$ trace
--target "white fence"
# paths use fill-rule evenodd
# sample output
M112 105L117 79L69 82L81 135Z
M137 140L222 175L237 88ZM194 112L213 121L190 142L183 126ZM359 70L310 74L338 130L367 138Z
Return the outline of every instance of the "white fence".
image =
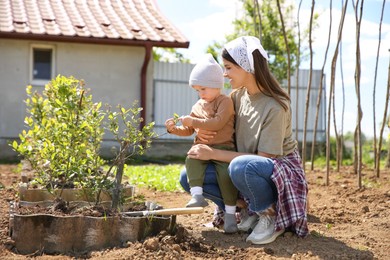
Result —
M296 78L294 74L291 78L291 92L292 120L294 135L295 136L296 129L298 133L298 141L303 141L304 113L306 104L307 88L309 76L309 70L299 70L298 97L296 97L297 90L296 85ZM310 93L308 113L307 119L306 140L308 142L312 142L314 129L316 109L321 77L321 70L314 70L312 73L312 84ZM324 80L318 119L317 128L316 141L325 142L326 138L326 93L325 80ZM297 126L298 121L298 128Z
M154 91L154 102L153 115L155 123L155 131L160 135L160 139L185 139L192 140L194 137L178 137L170 134L166 134L165 123L166 119L173 117L174 112L180 115L188 115L193 105L198 99L197 92L192 89L188 84L188 79L194 64L168 63L154 62L154 81L153 85ZM294 137L295 136L296 126L296 120L298 123L298 141L302 141L303 137L303 131L305 104L309 71L307 70L300 70L298 92L298 98L296 98L296 83L295 76L292 77L291 84L291 99ZM310 95L310 99L307 126L307 131L306 140L311 143L313 136L317 99L319 91L319 83L321 78L321 74L319 70L314 70L312 76L312 89ZM326 106L325 102L326 98L325 84L324 83L320 108L316 139L319 141L325 141L326 117ZM296 119L296 112L298 109L298 122ZM227 93L231 90L224 90Z

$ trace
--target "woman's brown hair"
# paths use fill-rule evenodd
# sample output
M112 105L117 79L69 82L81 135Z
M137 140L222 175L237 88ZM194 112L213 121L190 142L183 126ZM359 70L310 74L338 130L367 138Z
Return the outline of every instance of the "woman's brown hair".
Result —
M288 110L288 106L285 101L290 102L290 97L280 85L271 72L270 72L267 60L261 55L260 51L256 49L252 54L253 55L255 76L256 83L258 87L264 94L268 96L272 96L285 110ZM222 53L222 57L237 66L239 66L235 60L231 56L225 48Z

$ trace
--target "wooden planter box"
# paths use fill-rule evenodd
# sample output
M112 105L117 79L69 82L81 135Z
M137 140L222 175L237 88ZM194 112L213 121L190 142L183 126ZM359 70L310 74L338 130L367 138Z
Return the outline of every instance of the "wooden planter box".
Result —
M150 235L155 235L164 230L169 231L170 227L174 226L172 216L168 217L161 217L157 216L149 217L129 217L125 216L105 217L69 216L58 216L42 214L36 215L21 215L15 214L13 217L13 225L11 233L11 237L15 242L15 246L18 252L22 254L31 254L37 251L48 254L60 254L81 253L115 247L121 247L127 242L139 241Z
M61 254L84 253L89 251L100 250L107 248L120 247L129 241L131 242L143 240L148 236L157 234L163 230L172 231L176 223L176 218L172 216L151 216L147 217L127 216L123 215L104 217L94 217L77 215L61 216L46 214L35 214L25 215L17 214L15 208L20 206L31 207L38 205L45 207L52 205L54 196L45 190L31 189L21 188L20 191L20 202L11 203L10 210L10 226L9 230L10 236L15 242L15 247L20 254L31 254L36 252L40 252L48 254ZM83 195L82 191L72 189L62 193L62 197L70 203L81 207L91 204ZM106 193L103 204L106 208L111 206L111 197ZM131 198L134 194L134 187L128 187L125 193ZM86 199L84 202L79 199Z

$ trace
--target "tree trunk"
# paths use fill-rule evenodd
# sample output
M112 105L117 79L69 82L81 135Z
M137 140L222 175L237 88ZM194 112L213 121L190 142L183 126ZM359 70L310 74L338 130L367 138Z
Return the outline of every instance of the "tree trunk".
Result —
M117 171L115 175L115 185L113 190L112 209L117 210L120 205L120 201L122 186L122 181L124 169L124 165L126 160L127 155L128 143L129 142L123 141L121 143L120 151L118 155L119 156L118 161Z
M317 99L316 109L316 113L314 127L312 144L311 155L311 170L314 170L314 157L316 141L319 112L322 99L323 84L324 78L324 70L327 58L327 55L329 48L331 36L332 20L332 0L330 2L330 18L328 34L328 39L327 44L323 65L321 71L321 78L319 87L319 91Z
M338 38L331 65L331 76L329 100L328 109L327 127L326 142L326 166L327 171L326 172L326 185L329 185L329 180L330 162L329 164L330 158L330 149L331 151L330 142L330 119L332 103L333 99L332 97L334 94L335 76L335 72L338 54L339 47L342 37L343 28L348 2L348 0L344 4L338 30Z
M258 0L254 0L254 12L257 12L253 15L254 19L257 15L259 18L259 24L257 30L258 30L260 42L262 41L262 27L261 14ZM256 28L257 24L256 19L254 22Z
M342 42L340 42L340 72L342 88L342 110L341 117L340 136L339 135L340 140L339 145L340 145L337 156L338 156L338 161L337 159L338 167L339 169L343 164L343 160L344 140L344 125L345 105L345 94L344 79L343 72L342 53Z
M300 0L297 14L297 18L298 36L298 43L297 54L296 73L296 93L295 116L295 139L298 140L299 134L298 136L299 124L299 77L300 57L301 40L300 23L300 12L302 1L303 0Z
M356 30L356 59L355 80L355 84L357 99L357 119L356 132L357 140L355 140L357 149L357 163L358 183L358 187L361 188L362 186L362 149L361 134L362 136L361 129L361 122L363 115L361 108L360 82L361 72L361 68L360 45L360 29L362 16L363 12L363 8L364 0L361 3L357 0L355 5L354 1L353 4L355 12ZM360 14L358 10L359 2L360 4Z
M277 0L277 5L279 13L281 23L282 27L282 31L285 44L286 48L288 65L287 72L288 90L288 95L292 94L291 93L291 62L290 51L287 37L286 32L285 26L284 24L284 20L280 4L280 0Z
M387 157L385 166L388 170L390 167L390 140L388 140L387 145L387 149L388 147L387 152Z
M336 167L336 171L339 172L339 157L337 156L339 153L339 149L340 145L339 142L340 142L338 133L337 129L335 105L335 88L333 88L333 92L331 96L333 100L332 104L333 120L334 130L336 142L336 163L337 161ZM336 71L336 68L335 69Z
M312 0L311 13L310 17L309 32L309 38L310 58L310 62L309 79L307 88L307 92L305 104L304 123L303 135L302 148L302 160L304 171L306 168L306 145L307 125L307 121L309 105L312 79L313 59L312 38L312 27L314 10L315 2L316 1Z
M390 61L389 59L388 76L387 88L386 97L385 108L383 116L382 124L380 132L378 149L376 159L377 160L376 165L377 165L376 172L376 176L379 177L380 175L380 159L382 143L382 139L384 128L387 120L387 125L390 126L390 119L386 120L389 100L390 86ZM386 166L388 168L390 168L390 140L388 140L388 148Z
M376 59L375 72L374 76L373 97L373 120L374 140L374 159L375 163L374 168L376 172L377 177L379 177L379 171L380 165L379 166L380 158L381 147L377 147L376 125L376 89L377 73L379 56L381 43L381 31L383 19L384 9L386 0L383 0L383 1L380 20L379 27L379 35L377 51ZM381 135L379 139L382 139ZM385 109L385 113L387 112ZM379 154L379 158L377 158L378 156Z

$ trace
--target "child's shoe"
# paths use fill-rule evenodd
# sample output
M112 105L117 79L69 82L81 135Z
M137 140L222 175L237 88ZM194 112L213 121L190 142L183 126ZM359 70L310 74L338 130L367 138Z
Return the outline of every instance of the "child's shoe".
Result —
M224 229L225 233L234 233L238 232L237 222L235 214L230 214L225 212L224 217Z
M204 196L200 194L201 195L196 195L192 196L192 198L186 205L186 207L204 207L208 206L208 202L205 200Z

